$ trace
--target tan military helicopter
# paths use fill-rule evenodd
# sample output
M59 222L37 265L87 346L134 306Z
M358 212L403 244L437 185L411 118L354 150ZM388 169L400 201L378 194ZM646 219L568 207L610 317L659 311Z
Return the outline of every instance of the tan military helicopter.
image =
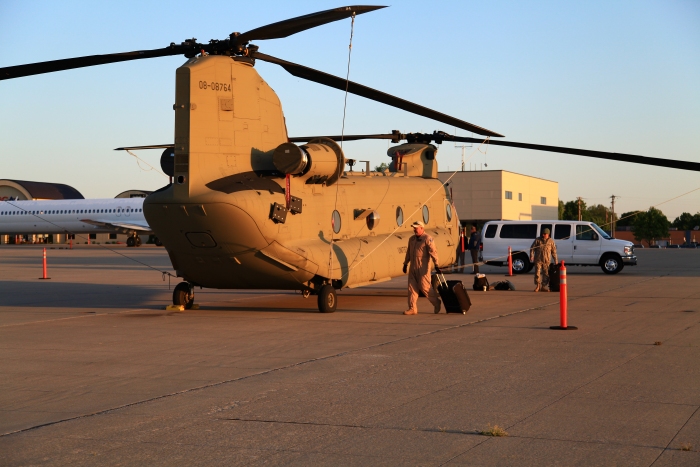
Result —
M445 141L483 142L483 139L455 137L444 133L356 135L341 137L346 141L365 139L386 139L408 142L389 148L390 169L384 173L352 169L354 161L346 160L337 142L341 136L289 138L279 98L254 69L256 59L277 64L293 75L406 110L489 138L502 135L430 109L335 76L260 53L250 41L285 37L317 26L382 8L378 6L347 6L286 20L245 32L231 34L228 39L201 44L192 39L160 49L91 56L1 68L0 80L121 61L184 54L189 60L176 70L175 141L164 154L165 159L175 159L168 170L174 182L149 195L144 202L145 218L167 250L177 275L185 280L174 289L173 304L192 307L195 286L224 289L275 289L300 290L304 296L317 295L319 311L334 312L337 305L336 290L378 283L400 275L412 221L421 220L435 240L444 266L454 262L459 223L447 188L437 178L437 145ZM699 163L492 140L492 144L565 153L699 171Z

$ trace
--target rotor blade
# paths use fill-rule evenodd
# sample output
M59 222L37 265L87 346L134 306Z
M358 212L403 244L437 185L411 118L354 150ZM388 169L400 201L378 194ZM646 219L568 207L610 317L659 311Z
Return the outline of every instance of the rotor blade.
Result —
M376 139L430 141L436 141L440 143L446 141L476 143L527 149L575 155L647 165L693 171L700 171L700 163L696 162L648 157L636 155L569 148L489 139L453 136L442 132L438 132L431 134L422 134L418 133L404 134L397 131L391 134L323 136L338 141L351 141ZM299 137L289 138L289 142L306 142L313 138L318 138L319 136L313 137Z
M237 42L243 44L250 41L281 38L290 36L299 32L332 22L369 12L379 9L386 8L386 6L361 6L347 6L318 12L289 19L264 26L248 31L237 36Z
M349 135L321 136L323 137L331 139L335 141L355 141L359 140L380 139L392 139L395 135L387 134L377 134L373 135ZM311 140L320 137L318 136L312 136L308 137L292 137L288 138L288 142L297 143L307 142Z
M310 68L255 51L253 58L282 66L286 71L295 76L344 91L354 94L414 113L462 129L486 136L492 136L501 137L502 135L489 130L436 111L351 81Z
M181 46L174 46L160 49L146 50L100 55L95 55L50 61L0 68L0 80L11 79L26 76L41 74L65 70L104 64L126 61L182 54L183 50Z
M156 149L160 149L173 148L175 144L164 144L162 145L157 145L135 146L131 146L115 148L114 150L116 151L121 150L137 150Z
M611 160L663 167L694 171L700 171L700 163L695 162L658 158L627 154L597 151L525 143L503 141L499 140L489 140L487 144L535 150L568 154ZM442 139L448 141L482 143L483 139L456 136Z

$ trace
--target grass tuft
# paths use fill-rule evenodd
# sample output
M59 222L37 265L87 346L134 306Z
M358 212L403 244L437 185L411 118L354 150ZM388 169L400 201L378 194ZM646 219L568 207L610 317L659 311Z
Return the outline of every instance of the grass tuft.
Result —
M655 346L659 346L663 344L662 343L661 341L655 341L654 344Z
M489 424L487 429L479 432L479 434L486 436L500 437L504 437L509 435L508 434L501 426L495 425L493 427Z
M680 449L683 451L691 451L693 447L690 443L681 443L680 445Z

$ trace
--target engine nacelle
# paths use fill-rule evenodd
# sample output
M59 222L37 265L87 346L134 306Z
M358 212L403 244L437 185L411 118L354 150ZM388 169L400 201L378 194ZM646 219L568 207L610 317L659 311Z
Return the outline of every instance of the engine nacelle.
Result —
M437 148L431 144L413 143L409 143L391 147L387 152L388 156L393 159L388 169L392 172L402 172L409 176L413 176L425 178L437 178L438 169L436 157L437 152Z
M320 184L324 183L329 186L336 182L342 173L345 165L345 159L341 148L336 142L327 138L316 138L301 146L290 143L283 143L276 148L273 155L273 163L276 169L282 173L302 178L308 184Z

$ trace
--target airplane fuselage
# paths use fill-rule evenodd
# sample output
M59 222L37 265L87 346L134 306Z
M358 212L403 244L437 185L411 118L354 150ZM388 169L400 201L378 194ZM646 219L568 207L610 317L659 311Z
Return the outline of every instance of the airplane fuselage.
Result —
M130 230L139 230L148 231L148 225L143 214L143 204L144 198L109 198L107 199L45 200L0 201L0 234L52 234L75 233L104 233L125 232ZM123 230L115 226L127 226L132 225L133 229L126 227Z

